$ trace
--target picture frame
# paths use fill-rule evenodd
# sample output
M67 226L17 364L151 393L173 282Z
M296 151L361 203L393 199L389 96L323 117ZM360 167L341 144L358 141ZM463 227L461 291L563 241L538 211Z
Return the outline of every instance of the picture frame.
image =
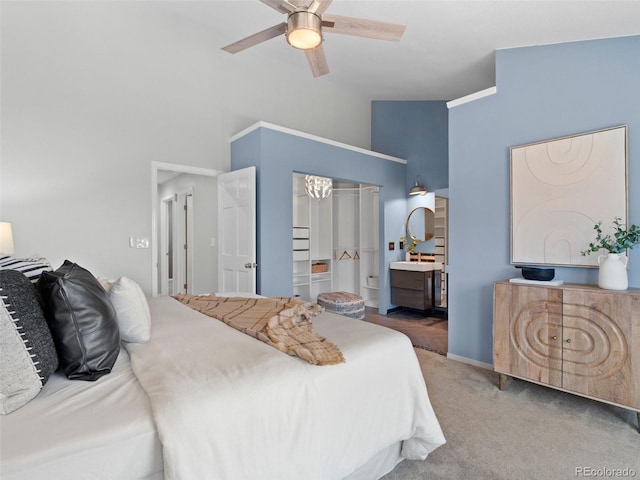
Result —
M518 265L535 265L597 267L597 255L581 255L595 239L594 225L602 220L605 232L611 227L614 218L620 217L625 225L628 221L628 164L627 125L604 129L512 147L510 154L511 263Z

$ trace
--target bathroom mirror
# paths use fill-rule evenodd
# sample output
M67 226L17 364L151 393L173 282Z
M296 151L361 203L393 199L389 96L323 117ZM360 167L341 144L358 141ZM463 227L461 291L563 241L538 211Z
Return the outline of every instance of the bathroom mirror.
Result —
M426 207L417 207L412 210L407 218L406 227L407 233L409 237L417 242L422 242L427 241L433 238L435 230L434 226L435 222L434 220L435 216L434 211Z

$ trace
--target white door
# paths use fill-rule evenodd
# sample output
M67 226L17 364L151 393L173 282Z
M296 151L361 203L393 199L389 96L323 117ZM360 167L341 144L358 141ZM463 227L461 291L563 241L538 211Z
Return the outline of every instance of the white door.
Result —
M255 167L250 167L218 175L218 228L219 248L218 291L225 292L233 292L256 293L256 210Z

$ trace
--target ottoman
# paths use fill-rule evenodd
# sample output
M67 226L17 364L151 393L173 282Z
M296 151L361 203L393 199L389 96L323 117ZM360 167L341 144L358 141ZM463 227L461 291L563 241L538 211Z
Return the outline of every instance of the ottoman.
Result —
M360 296L347 292L341 291L339 292L327 292L318 294L317 299L317 303L327 311L338 314L361 320L365 318L365 308L364 301Z

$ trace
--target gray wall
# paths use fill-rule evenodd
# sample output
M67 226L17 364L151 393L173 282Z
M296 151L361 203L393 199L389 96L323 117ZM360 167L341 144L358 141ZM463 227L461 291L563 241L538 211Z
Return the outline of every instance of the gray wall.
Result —
M630 223L640 224L640 36L503 50L496 53L497 94L453 108L449 113L450 270L449 275L449 353L492 364L492 290L494 281L519 275L510 263L509 147L624 124L628 125L629 183L629 201ZM597 270L584 268L556 268L556 277L566 282L597 283ZM629 286L640 287L640 248L635 248L630 254Z
M139 282L148 294L151 290L152 264L151 249L131 249L128 244L129 236L151 238L151 161L158 161L226 171L230 167L229 137L261 119L366 148L370 145L370 100L353 91L334 86L329 78L314 83L313 95L308 95L311 76L305 64L297 68L265 58L255 51L233 57L219 49L225 43L210 29L174 16L159 6L163 2L52 2L2 2L1 29L1 111L0 220L12 222L17 255L42 254L58 267L66 257L79 263L98 275L113 278L124 274ZM291 97L304 99L300 109L283 107Z

